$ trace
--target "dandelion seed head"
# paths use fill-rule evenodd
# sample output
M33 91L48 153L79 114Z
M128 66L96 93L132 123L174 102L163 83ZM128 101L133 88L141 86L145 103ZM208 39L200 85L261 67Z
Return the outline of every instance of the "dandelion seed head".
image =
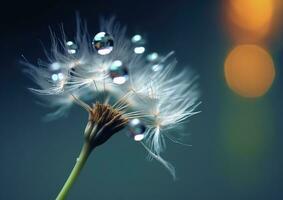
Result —
M108 21L102 20L99 33L93 34L93 39L89 38L86 26L78 24L76 37L72 40L68 39L64 32L61 38L56 37L55 33L51 32L51 53L47 55L47 61L39 61L37 65L25 63L27 67L25 71L36 84L37 88L31 88L31 91L41 96L48 105L55 108L55 112L48 115L48 119L64 116L72 105L78 101L73 99L90 100L97 102L92 108L93 120L97 122L102 126L110 122L110 116L116 116L123 126L110 126L116 128L114 132L119 131L127 126L131 137L136 141L141 143L149 153L150 157L154 158L162 164L175 176L174 167L160 156L165 149L167 136L173 141L179 136L172 136L172 130L179 127L186 119L197 113L196 108L199 104L199 93L196 81L197 77L188 69L181 71L176 68L177 62L171 52L164 56L154 52L145 56L144 53L147 48L144 38L140 34L135 35L130 39L126 37L126 29L112 18ZM106 141L104 137L100 142ZM112 98L118 100L113 102Z

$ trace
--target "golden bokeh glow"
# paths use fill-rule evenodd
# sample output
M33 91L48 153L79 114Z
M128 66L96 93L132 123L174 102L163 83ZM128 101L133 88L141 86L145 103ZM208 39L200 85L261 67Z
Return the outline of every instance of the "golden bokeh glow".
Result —
M256 45L239 45L232 50L227 57L225 63L224 71L226 80L230 88L237 93L242 96L247 97L258 97L264 95L268 90L272 84L275 76L275 70L272 58L267 51L260 47Z
M232 21L237 25L243 28L248 30L252 30L261 31L262 27L266 29L266 26L269 26L272 20L274 8L274 0L229 0L230 9L229 10L229 15Z

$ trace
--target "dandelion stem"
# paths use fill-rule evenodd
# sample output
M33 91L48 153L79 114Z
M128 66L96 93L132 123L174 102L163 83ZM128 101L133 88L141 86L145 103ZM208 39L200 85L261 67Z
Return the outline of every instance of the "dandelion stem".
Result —
M57 197L56 200L65 200L67 196L69 191L80 173L83 167L86 162L88 157L90 154L92 149L90 144L87 142L85 142L85 144L83 146L79 156L76 161L76 163L71 172L63 187Z

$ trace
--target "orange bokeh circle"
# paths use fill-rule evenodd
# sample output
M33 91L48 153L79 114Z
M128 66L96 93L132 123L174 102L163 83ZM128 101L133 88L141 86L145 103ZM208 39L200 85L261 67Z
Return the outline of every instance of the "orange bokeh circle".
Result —
M270 26L274 12L274 8L275 4L274 0L229 0L229 5L230 8L228 13L230 18L236 25L241 27L247 30L259 31L263 31L268 26Z
M227 57L225 61L224 71L226 80L230 88L238 94L245 97L258 97L264 95L268 90L272 84L275 76L275 71L274 64L272 58L267 51L260 47L256 45L239 45L232 50Z

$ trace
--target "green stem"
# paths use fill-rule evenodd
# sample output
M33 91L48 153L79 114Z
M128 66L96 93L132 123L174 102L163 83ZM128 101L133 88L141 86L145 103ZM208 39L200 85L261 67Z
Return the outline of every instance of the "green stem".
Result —
M90 154L92 149L89 143L87 142L85 142L85 144L83 146L79 156L77 159L76 163L68 178L60 192L57 197L56 200L65 200L68 193L74 183L87 160L87 159Z

